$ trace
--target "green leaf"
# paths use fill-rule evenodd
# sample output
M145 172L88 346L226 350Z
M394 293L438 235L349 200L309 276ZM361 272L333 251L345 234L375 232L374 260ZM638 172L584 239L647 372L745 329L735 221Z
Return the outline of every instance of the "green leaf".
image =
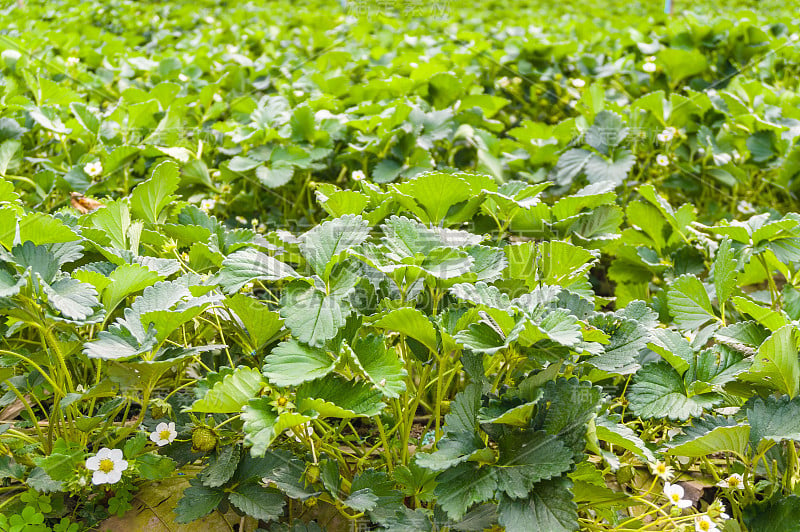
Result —
M369 384L362 382L352 382L337 376L328 376L324 378L302 384L297 391L297 405L299 411L304 412L314 410L324 417L350 418L355 417L370 417L378 414L385 406L381 399L381 392L372 388Z
M572 465L572 453L558 438L543 431L529 432L509 432L499 442L499 457L494 470L497 478L497 489L512 498L525 498L537 482L555 477L568 470Z
M456 394L455 398L451 403L450 412L445 415L445 432L450 433L465 432L472 433L476 431L478 427L477 417L481 403L481 390L479 384L471 383L466 386L464 390Z
M83 352L87 357L111 360L124 360L151 351L156 345L155 331L151 329L144 335L137 337L127 329L122 327L118 324L114 324L105 331L100 331L95 341L87 342L84 346Z
M355 361L373 385L381 391L387 398L398 398L406 389L405 378L407 373L395 349L387 349L383 337L371 335L357 338L352 348L355 355Z
M510 308L511 304L509 296L503 293L496 287L481 281L474 284L468 283L463 283L454 285L450 288L450 292L457 298L463 301L467 301L477 305L483 305L488 307L502 310L506 310Z
M350 495L342 502L347 506L357 511L362 512L374 509L378 503L378 497L368 488L364 488L360 490L352 491Z
M27 285L27 278L24 276L20 276L19 278L15 278L5 270L0 270L0 297L7 298L12 297L19 293L23 286Z
M83 459L84 452L79 444L66 442L63 438L59 438L55 443L49 455L45 457L35 457L34 462L44 470L50 478L56 481L63 481L72 476L78 465Z
M639 367L637 359L639 352L644 349L651 338L651 333L650 329L638 321L631 319L621 319L610 314L599 314L589 320L590 324L611 335L607 344L603 345L604 353L588 359L588 363L604 371L624 374L633 372Z
M706 290L701 282L694 275L686 274L676 279L668 291L668 307L677 325L683 329L692 330L696 329L712 319L716 319Z
M176 519L176 523L187 523L203 517L210 513L222 502L225 497L225 492L219 489L211 488L202 485L201 481L196 478L190 481L191 486L184 491L183 496L178 503L175 509Z
M31 212L26 214L19 219L19 236L20 242L25 242L30 241L38 245L45 244L70 242L78 240L78 236L66 225L62 221L58 219L40 212Z
M281 315L284 319L286 325L297 339L312 346L320 346L326 341L335 337L339 329L344 326L351 309L347 299L333 295L329 295L304 281L297 280L288 285L281 297Z
M727 301L737 288L737 271L736 273L737 262L734 258L731 248L731 240L727 238L720 243L715 259L713 271L717 300L720 305Z
M339 217L347 214L351 214L355 215L360 214L367 208L368 202L367 196L354 190L343 190L323 191L318 188L316 191L316 199L325 210L333 217Z
M201 479L204 486L215 488L223 485L231 479L237 468L241 454L240 446L234 445L228 445L220 448L219 452L208 465L197 477Z
M268 166L264 165L258 167L255 172L256 176L261 184L269 188L275 188L283 186L290 182L294 174L295 166L291 163L287 161L275 161Z
M414 179L397 187L402 191L412 196L424 210L425 216L420 217L424 223L438 224L446 216L448 211L453 205L465 201L471 197L468 185L460 178L454 175L437 172L429 172L420 175Z
M278 336L283 327L283 321L278 312L271 311L267 305L243 294L237 294L225 300L226 306L235 312L238 318L242 321L251 340L251 346L254 351L259 351L269 342Z
M248 248L236 251L223 260L222 266L217 275L216 280L226 292L231 293L238 291L246 284L254 280L278 281L283 279L300 277L294 269L271 256L252 248Z
M567 379L560 376L556 381L550 381L545 384L543 401L549 404L542 428L550 434L555 435L577 455L583 452L588 423L595 415L600 406L601 398L601 389L586 381L580 381L576 378Z
M695 355L694 351L686 338L676 331L668 329L657 328L653 331L651 341L648 345L652 350L662 356L679 374L683 374L695 360Z
M604 110L599 112L595 116L593 124L586 132L584 138L585 143L599 151L605 155L609 154L611 148L618 146L628 135L628 128L625 127L622 117L616 113Z
M130 198L131 208L134 215L152 224L160 223L165 220L161 215L165 207L175 200L173 194L177 191L180 181L179 170L177 164L171 161L164 161L156 166L150 178L137 186L133 191Z
M778 398L769 395L766 399L756 398L752 400L746 410L747 414L747 420L751 427L750 441L755 449L763 439L767 439L776 442L787 440L800 441L800 398L789 399L785 396Z
M800 498L796 495L783 496L777 494L764 503L748 505L744 513L744 521L749 532L800 532Z
M670 204L662 196L658 194L654 186L650 184L639 186L638 192L657 209L677 234L684 235L684 227L682 223L677 220L676 213Z
M63 278L50 285L42 283L42 288L47 297L49 305L63 316L78 321L84 320L94 313L94 308L100 305L94 286L69 278Z
M630 150L624 149L617 149L613 159L606 158L596 154L593 154L586 164L585 172L590 183L598 183L609 182L617 186L621 185L627 177L631 169L636 164L636 159Z
M435 353L438 349L436 331L433 325L422 312L413 308L405 307L391 311L375 322L375 326L379 328L397 331L418 341Z
M528 427L533 413L539 398L536 396L535 400L520 404L513 402L510 403L505 401L497 402L492 402L486 407L480 409L478 419L480 423L506 424L521 427Z
M684 420L702 415L704 409L712 407L720 398L715 394L702 394L689 397L685 389L682 377L666 362L659 362L645 366L637 372L628 393L628 397L631 407L635 413L645 419L666 417L672 419Z
M260 391L263 385L261 372L257 369L241 366L232 373L227 375L208 390L203 398L195 401L186 411L192 412L215 413L239 413L242 407Z
M333 266L337 262L341 254L366 240L369 234L367 222L357 215L346 215L339 218L325 222L315 227L301 236L299 245L301 253L311 267L323 280L327 280Z
M176 462L172 459L168 457L154 454L145 454L137 459L137 466L140 474L143 479L152 480L159 480L169 478L173 473L177 466Z
M657 62L663 66L668 77L674 84L685 78L699 74L705 71L708 64L705 56L694 48L689 50L671 47L664 47L657 53Z
M265 359L263 372L272 384L282 387L293 386L324 376L331 372L335 366L336 360L328 354L326 350L305 345L293 339L289 339L276 346Z
M481 467L475 463L465 462L446 470L437 477L438 484L434 491L438 503L451 519L456 520L460 519L473 504L492 499L498 483L495 478L491 467Z
M420 466L433 471L442 471L450 468L467 461L475 455L484 451L486 447L476 433L459 432L457 433L452 433L438 442L436 451L432 453L425 453L421 452L416 454L416 463Z
M562 477L538 483L529 497L521 499L514 499L504 495L500 497L499 509L499 522L507 532L529 532L533 530L552 532L573 532L578 530L577 506L573 501L571 490L572 484L570 480Z
M103 304L107 312L111 312L124 298L149 286L161 279L160 275L146 267L135 264L124 264L117 267L108 277L109 283L103 292L102 296Z
M599 416L595 421L595 432L598 439L627 450L651 462L655 462L655 457L652 452L645 444L643 440L629 427L621 423L618 423L606 416Z
M54 280L59 268L59 265L54 254L45 245L34 245L32 241L27 241L21 245L17 245L12 248L12 255L19 268L23 270L30 268L32 275L39 275L47 284Z
M590 269L597 260L593 254L585 249L566 242L553 240L543 242L540 249L541 255L541 270L542 280L545 284L570 288L574 285L576 281L585 279Z
M21 148L21 142L17 140L7 140L0 144L0 175L6 176L9 167L10 167L16 153Z
M296 412L284 412L279 415L273 408L269 397L252 398L243 409L241 417L244 423L245 443L251 446L251 456L263 456L273 441L287 429L307 423L312 417L303 415Z
M116 249L128 249L128 232L131 226L130 209L128 203L123 199L107 202L104 208L95 211L89 216L94 227L104 232L106 236L110 239L111 246Z
M556 180L559 185L566 185L570 184L582 173L588 162L594 155L591 151L577 148L573 148L568 150L559 157L558 162L555 169L556 173Z
M231 504L245 514L258 520L267 522L278 519L283 513L283 507L285 504L285 497L279 490L272 488L266 488L254 482L249 482L237 486L234 491L229 493L229 500Z
M782 311L776 311L763 307L752 301L740 296L737 296L730 299L738 311L743 314L747 314L753 317L757 322L774 332L791 322Z
M714 453L730 451L737 453L741 456L745 455L751 428L746 424L738 423L731 418L726 418L719 416L711 416L695 420L692 426L683 427L684 434L677 436L665 445L667 454L672 455L692 457L706 456Z
M744 380L772 388L793 398L797 396L800 386L800 364L793 325L786 325L776 331L762 343L747 374L739 376Z

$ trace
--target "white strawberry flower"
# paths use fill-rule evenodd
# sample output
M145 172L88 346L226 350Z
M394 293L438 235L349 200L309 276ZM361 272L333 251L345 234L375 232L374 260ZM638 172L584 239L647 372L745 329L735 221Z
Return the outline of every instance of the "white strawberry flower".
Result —
M86 468L93 471L92 479L92 483L96 485L107 484L113 484L117 482L121 479L122 472L128 468L128 462L124 460L122 450L118 449L110 449L105 447L100 449L96 455L91 457L86 460Z
M159 446L164 446L174 441L177 437L177 433L174 422L167 423L163 422L157 425L155 431L150 434L150 439Z
M660 461L656 461L655 463L650 463L649 466L653 474L665 481L669 481L673 475L673 468Z
M647 73L652 73L656 71L657 67L655 63L653 62L646 62L642 67L643 71Z
M216 205L216 200L210 198L206 198L206 199L201 200L200 205L201 210L208 212L212 210L213 210Z
M684 494L684 490L681 486L676 484L674 485L666 481L664 488L664 494L672 505L682 509L692 506L692 501L683 498Z
M66 59L66 63L68 66L72 66L77 65L80 61L81 60L77 57L71 56Z
M668 166L670 162L668 156L663 154L659 154L656 158L656 163L660 166L664 167Z
M717 482L717 486L724 488L743 490L744 488L744 483L742 475L737 473L734 473L729 476L718 483Z
M102 162L98 161L93 161L95 162L87 163L83 168L84 172L91 177L96 177L102 174L103 170Z
M657 137L658 140L663 143L667 143L673 139L677 132L676 128L668 127L660 133Z
M718 532L719 530L714 522L706 515L695 517L695 532Z
M352 172L352 179L355 181L361 181L365 179L366 177L365 173L361 170L357 170Z
M571 83L573 87L577 88L581 88L585 86L585 82L584 80L579 78L571 79Z

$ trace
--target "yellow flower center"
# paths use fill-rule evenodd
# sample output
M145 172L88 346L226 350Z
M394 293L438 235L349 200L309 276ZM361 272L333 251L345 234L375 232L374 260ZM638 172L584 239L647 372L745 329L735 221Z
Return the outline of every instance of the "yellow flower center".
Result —
M710 524L708 521L704 520L703 520L699 522L699 526L700 530L706 531L710 530Z
M728 480L728 483L730 487L735 488L739 486L740 481L738 477L731 476Z
M110 459L103 459L102 461L101 459L99 466L99 470L105 473L107 473L111 472L114 468L114 462Z
M656 468L658 474L664 474L666 471L666 466L663 464L658 464Z
M170 431L168 430L164 430L159 432L159 439L164 440L169 440L170 438Z
M680 496L676 493L673 493L671 496L672 501L676 503L680 500Z
M286 397L280 396L277 401L278 405L282 407L286 405L288 403L288 399Z

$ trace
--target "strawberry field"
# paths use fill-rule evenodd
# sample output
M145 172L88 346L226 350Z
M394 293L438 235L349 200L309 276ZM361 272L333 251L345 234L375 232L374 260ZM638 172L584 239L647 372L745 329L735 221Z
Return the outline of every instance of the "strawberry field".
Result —
M609 531L800 532L800 19L790 3L771 1L676 2L668 14L661 2L455 2L444 0L106 1L18 0L0 8L0 531L413 531L604 532Z

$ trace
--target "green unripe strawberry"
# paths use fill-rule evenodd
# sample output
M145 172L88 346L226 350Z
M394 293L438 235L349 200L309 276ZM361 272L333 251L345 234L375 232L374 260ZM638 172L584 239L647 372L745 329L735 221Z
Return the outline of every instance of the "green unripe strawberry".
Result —
M318 466L312 464L308 464L305 471L305 478L308 483L312 484L318 481L320 474L320 470Z
M211 451L216 447L218 440L217 436L210 428L203 426L195 428L192 433L192 446L193 450L205 453Z

